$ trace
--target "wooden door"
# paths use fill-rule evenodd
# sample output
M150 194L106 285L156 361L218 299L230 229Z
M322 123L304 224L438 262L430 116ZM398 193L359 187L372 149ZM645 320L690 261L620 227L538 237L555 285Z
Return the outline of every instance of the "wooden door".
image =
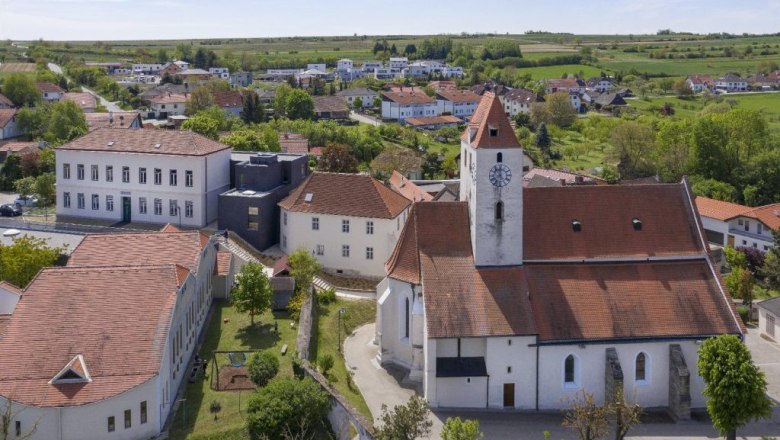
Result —
M506 383L503 387L503 403L505 408L513 408L515 405L515 383Z

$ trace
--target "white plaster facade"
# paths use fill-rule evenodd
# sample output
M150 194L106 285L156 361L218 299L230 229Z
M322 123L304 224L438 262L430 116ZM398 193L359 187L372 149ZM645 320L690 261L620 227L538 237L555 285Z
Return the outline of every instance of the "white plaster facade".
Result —
M77 151L58 149L56 158L57 176L57 215L120 221L132 221L163 224L169 223L201 228L217 218L217 199L219 194L229 189L229 170L230 150L226 149L204 156L192 156L111 152ZM124 210L125 203L129 204L129 217ZM159 184L156 183L156 169L160 172ZM172 172L175 172L176 185L172 185ZM157 209L155 200L160 200L161 209ZM97 178L93 180L93 168L96 168ZM96 195L98 202L94 207L92 201ZM190 171L192 184L188 186ZM145 184L141 178L145 173ZM83 203L79 195L83 196Z
M221 67L212 67L210 68L209 69L209 73L213 76L219 78L219 79L229 81L230 79L230 75L229 68Z
M420 103L400 104L383 99L382 106L382 117L385 119L395 119L402 122L409 118L413 118L439 116L441 113L439 110L437 102L433 101L429 103Z
M758 328L761 333L768 336L776 341L777 341L780 336L780 316L760 306L758 307L759 313L759 324Z
M447 112L455 116L466 120L471 117L479 104L479 100L473 101L462 101L460 102L452 101L438 97L437 100L437 112L440 114Z
M4 127L0 127L0 140L8 139L12 138L17 137L23 134L21 129L18 126L16 114L14 114L8 121Z
M708 239L711 243L721 246L729 245L735 247L753 247L758 249L763 252L768 251L773 245L773 239L772 230L767 226L758 220L754 218L740 216L727 221L725 221L701 215L701 220Z
M393 250L408 213L408 209L400 213L396 218L390 219L332 215L315 213L295 212L281 209L280 228L280 245L283 252L289 254L300 248L306 249L315 257L325 269L339 273L368 277L384 277L384 263L389 257ZM345 228L345 221L349 232L343 232Z

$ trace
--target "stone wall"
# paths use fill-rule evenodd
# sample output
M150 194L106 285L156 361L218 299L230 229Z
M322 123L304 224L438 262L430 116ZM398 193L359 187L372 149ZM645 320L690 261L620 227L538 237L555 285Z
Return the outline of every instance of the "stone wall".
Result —
M363 416L353 407L349 403L336 389L330 386L326 378L318 372L306 365L305 364L304 369L307 376L311 377L321 385L323 389L330 394L331 408L328 417L333 432L338 440L352 440L355 438L362 440L374 440L374 432L372 423Z
M617 391L623 389L623 382L624 384L622 368L615 347L611 347L606 349L605 387L605 402L614 401L616 400Z
M309 355L313 324L315 319L316 309L313 305L313 301L317 296L312 292L308 299L305 300L301 308L299 318L299 324L296 345L297 354L300 359L308 360Z
M690 420L691 416L690 376L690 372L685 361L682 350L679 344L670 344L669 361L669 408L670 414L675 421L686 420Z

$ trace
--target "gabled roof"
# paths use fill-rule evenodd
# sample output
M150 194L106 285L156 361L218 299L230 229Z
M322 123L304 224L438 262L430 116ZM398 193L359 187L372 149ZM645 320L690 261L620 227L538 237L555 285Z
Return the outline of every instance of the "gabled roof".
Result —
M109 234L88 234L72 252L67 264L68 267L87 267L102 266L108 263L120 266L154 265L165 264L176 264L197 273L201 252L208 242L208 236L201 232L195 231L176 232L171 230L166 226L164 232Z
M78 354L67 364L51 379L50 384L81 383L85 383L92 382L92 379L86 366L85 360L81 354Z
M175 104L186 103L189 98L188 94L167 93L163 93L149 98L148 101L153 104Z
M69 92L64 94L64 99L72 101L78 105L82 110L87 109L93 109L97 107L97 100L95 96L89 93L83 92L73 93L75 92Z
M36 82L36 85L39 91L43 93L65 93L65 91L57 85L49 82Z
M214 274L220 276L225 276L229 274L232 260L232 252L226 251L217 251L217 257L215 263Z
M59 147L58 150L136 153L196 156L202 156L229 149L231 147L190 131L174 130L144 129L116 130L108 128L100 128Z
M704 217L707 217L723 221L730 219L743 214L751 210L750 207L745 206L734 203L722 201L701 196L697 196L695 202L700 215Z
M405 210L411 202L377 180L369 176L357 174L314 172L286 198L279 203L280 208L290 211L373 218L393 219Z
M12 121L17 112L17 109L13 108L9 109L0 109L0 127L5 127L8 123Z
M687 77L687 80L694 84L711 85L715 84L713 80L710 76L706 75L691 75Z
M33 151L38 148L38 143L34 142L10 142L0 146L0 152L13 153L21 153L29 151Z
M537 102L541 102L544 100L536 93L528 90L522 89L514 89L503 95L504 100L509 100L513 101L529 103Z
M389 180L390 183L395 190L409 200L414 202L429 201L433 199L433 196L429 194L397 171L394 170Z
M366 88L348 88L337 92L336 93L337 96L379 96L379 93L373 90Z
M767 205L753 209L741 215L753 218L760 221L773 230L780 229L780 203L774 203L776 204Z
M603 106L627 106L628 104L622 97L622 96L616 93L605 93L598 96L595 100L596 103Z
M296 154L302 154L307 155L309 152L309 143L307 138L300 134L285 132L279 134L279 141L281 150L283 153Z
M524 187L531 187L535 186L530 184L535 177L538 176L561 183L555 186L571 185L594 184L601 180L593 177L570 172L561 170L538 168L533 168L523 175Z
M350 111L344 99L338 96L314 96L313 102L314 104L314 112L315 114L339 112L346 113Z
M87 124L89 130L94 130L98 128L130 128L134 121L138 120L137 128L141 126L141 120L140 113L136 111L130 111L126 112L112 112L86 113L84 114Z
M459 124L463 122L460 118L452 115L445 115L441 116L426 117L416 118L410 118L406 119L406 124L417 127L422 127L432 125L455 124Z
M478 103L482 97L470 90L461 90L443 89L439 89L436 93L438 99L459 103L468 103L473 102Z
M218 91L212 92L212 97L215 105L221 108L243 108L243 96L240 91L230 90L232 91Z
M24 405L47 407L83 405L111 398L147 382L158 375L168 337L169 326L179 287L176 266L170 264L159 266L67 268L44 268L30 284L21 298L0 339L0 394ZM88 372L92 382L53 384L49 383L76 355L81 355L90 367L71 365L77 370Z
M399 105L420 104L434 104L436 101L423 92L405 91L407 90L398 92L392 91L382 93L382 98L387 101L391 101Z
M760 302L756 305L766 310L779 317L780 317L780 297L777 297L769 299Z
M483 96L472 117L461 139L468 141L473 148L522 148L516 137L498 96L491 92L486 92ZM493 132L497 135L492 136Z

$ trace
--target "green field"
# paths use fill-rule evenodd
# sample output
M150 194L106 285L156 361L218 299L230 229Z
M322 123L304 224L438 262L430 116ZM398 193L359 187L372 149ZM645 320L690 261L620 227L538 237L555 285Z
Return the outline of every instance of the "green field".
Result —
M579 64L577 65L565 65L523 68L518 68L517 72L521 74L530 74L532 79L532 80L551 79L561 78L564 74L577 75L581 74L586 79L595 76L600 76L601 73L606 71L592 66Z

